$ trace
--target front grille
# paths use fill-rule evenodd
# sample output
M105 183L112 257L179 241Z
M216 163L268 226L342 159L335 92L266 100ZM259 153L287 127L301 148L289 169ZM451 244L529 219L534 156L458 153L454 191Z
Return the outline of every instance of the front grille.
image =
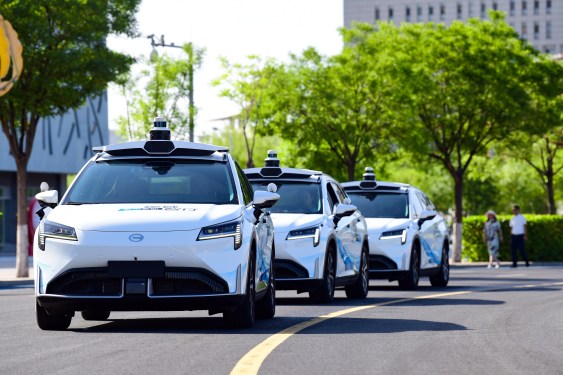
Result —
M152 278L152 295L158 296L167 295L189 295L212 294L223 294L229 292L228 285L225 281L213 274L204 270L199 270L175 269L167 268L164 278Z
M378 255L370 255L369 258L369 269L372 270L397 270L398 268L396 263L390 259L384 256Z
M276 279L284 279L305 278L309 278L309 274L307 270L302 266L293 261L289 260L282 260L276 259L275 264L275 271Z
M49 294L70 295L91 296L119 296L122 292L122 279L108 276L106 267L101 269L83 270L70 270L58 277L48 284L46 292Z

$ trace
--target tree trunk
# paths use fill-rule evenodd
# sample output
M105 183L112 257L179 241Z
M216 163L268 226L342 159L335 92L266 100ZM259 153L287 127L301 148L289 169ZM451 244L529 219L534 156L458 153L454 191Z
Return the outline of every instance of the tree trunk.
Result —
M357 162L349 160L351 161L348 161L347 166L348 181L354 181L355 179L355 169L356 163Z
M463 172L457 169L453 175L455 187L455 209L454 232L454 239L453 243L454 247L453 256L453 262L461 262L462 244L462 230L463 208Z
M17 164L17 232L16 255L16 277L29 277L28 239L27 212L27 163L18 162Z
M548 158L547 165L547 170L545 174L546 176L546 190L548 201L547 210L548 208L548 214L552 215L556 215L556 206L554 196L554 182L553 161L551 158Z

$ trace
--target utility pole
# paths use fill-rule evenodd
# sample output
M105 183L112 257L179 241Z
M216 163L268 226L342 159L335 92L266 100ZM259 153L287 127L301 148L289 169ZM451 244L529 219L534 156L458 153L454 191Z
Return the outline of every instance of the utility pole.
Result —
M188 120L189 132L189 141L194 143L195 116L194 93L194 84L193 80L194 72L194 52L193 45L191 42L187 44L187 49L189 62L188 67L188 78L189 94L188 98L189 104L189 116ZM147 38L151 40L151 45L153 48L150 55L151 60L155 58L158 54L156 47L164 47L185 49L184 47L173 44L175 43L165 44L164 34L158 38L153 34L147 36Z

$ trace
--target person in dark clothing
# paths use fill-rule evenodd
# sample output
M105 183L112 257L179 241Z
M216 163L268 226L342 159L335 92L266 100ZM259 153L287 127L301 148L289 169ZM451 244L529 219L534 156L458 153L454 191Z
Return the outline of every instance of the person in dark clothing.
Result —
M511 229L511 243L512 267L517 267L517 249L525 261L526 266L529 267L529 261L528 256L525 249L525 242L527 238L526 224L527 222L524 216L520 212L520 207L517 205L513 205L513 212L514 216L510 220L509 224Z

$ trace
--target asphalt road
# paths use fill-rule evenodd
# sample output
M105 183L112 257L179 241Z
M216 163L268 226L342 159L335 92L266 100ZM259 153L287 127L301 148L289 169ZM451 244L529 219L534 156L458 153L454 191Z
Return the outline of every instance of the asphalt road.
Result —
M348 301L340 290L334 304L328 305L310 304L306 296L288 292L278 292L276 317L269 321L259 321L251 330L231 330L224 328L220 315L210 317L204 312L155 312L113 313L107 322L86 322L77 314L67 332L42 332L35 324L33 288L17 286L0 288L0 374L227 374L231 373L290 374L508 374L563 374L563 266L491 270L467 267L453 269L450 284L447 288L432 288L425 278L417 291L400 291L393 282L372 281L368 299L361 301Z

